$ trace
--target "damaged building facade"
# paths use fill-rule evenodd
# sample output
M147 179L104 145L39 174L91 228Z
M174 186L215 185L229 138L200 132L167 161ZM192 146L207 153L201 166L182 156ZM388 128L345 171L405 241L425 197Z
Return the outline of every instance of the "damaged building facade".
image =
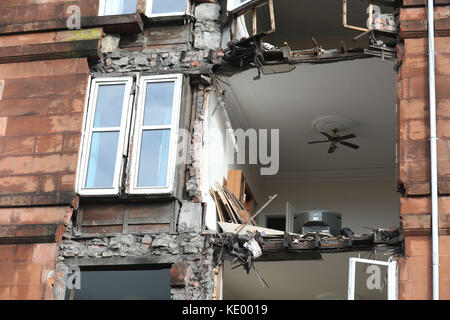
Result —
M326 4L318 1L260 0L47 0L1 0L0 9L0 299L127 299L131 298L193 300L230 299L346 299L350 296L363 299L432 299L432 195L429 116L427 11L422 0L378 1L346 0ZM449 1L435 1L435 27L439 217L439 298L450 299L450 249L448 195L448 114L450 91ZM353 263L378 264L386 268L369 288L368 272ZM312 222L327 216L334 217L337 229ZM246 141L266 148L246 155ZM311 221L299 224L306 211Z

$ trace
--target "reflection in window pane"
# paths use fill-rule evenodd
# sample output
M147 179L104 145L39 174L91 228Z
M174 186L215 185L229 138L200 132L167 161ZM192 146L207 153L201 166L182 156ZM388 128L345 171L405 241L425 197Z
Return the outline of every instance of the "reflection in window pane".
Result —
M146 130L148 131L143 131L142 136L138 176L138 187L163 187L167 185L167 177L170 136L170 130Z
M137 0L105 0L105 6L104 15L130 14L135 13L136 13L137 4Z
M174 12L185 12L186 8L186 0L153 0L152 13L153 14L169 13Z
M97 102L95 115L94 122L94 128L107 127L120 127L122 114L124 96L125 84L118 84L114 85L99 85L98 90Z
M174 87L174 81L169 82L147 83L146 92L145 102L144 119L144 125L171 125L172 108Z
M94 132L92 136L89 158L87 176L85 187L88 188L113 188L114 175L119 136L119 132Z

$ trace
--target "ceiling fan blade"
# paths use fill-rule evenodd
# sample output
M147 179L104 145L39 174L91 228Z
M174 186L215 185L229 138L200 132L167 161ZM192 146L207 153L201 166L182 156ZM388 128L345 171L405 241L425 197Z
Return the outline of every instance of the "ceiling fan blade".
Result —
M355 144L350 143L343 141L339 141L339 143L345 146L355 149L359 149L359 146Z
M332 138L332 136L325 132L320 132L320 133L330 139Z
M324 140L320 141L314 141L308 142L308 144L312 144L319 143L330 142L327 140Z
M357 137L353 134L347 134L349 135L345 135L337 138L337 140L345 140Z
M331 145L328 150L329 155L330 154L333 153L336 149L337 147L335 145Z

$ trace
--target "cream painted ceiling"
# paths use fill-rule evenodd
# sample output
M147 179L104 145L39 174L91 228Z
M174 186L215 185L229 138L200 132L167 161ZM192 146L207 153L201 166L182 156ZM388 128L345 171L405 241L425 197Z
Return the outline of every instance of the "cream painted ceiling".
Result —
M224 80L231 86L225 86L230 116L235 127L250 128L280 129L280 172L275 178L299 179L320 178L340 178L393 176L395 171L396 107L396 89L394 64L377 58L372 58L318 65L305 64L297 65L296 69L288 73L263 76L260 80L253 80L257 70L248 70ZM327 115L335 115L352 119L357 124L351 131L358 137L347 141L361 145L358 151L340 145L334 154L327 154L328 144L307 145L308 141L319 140L323 138L312 126L312 120Z

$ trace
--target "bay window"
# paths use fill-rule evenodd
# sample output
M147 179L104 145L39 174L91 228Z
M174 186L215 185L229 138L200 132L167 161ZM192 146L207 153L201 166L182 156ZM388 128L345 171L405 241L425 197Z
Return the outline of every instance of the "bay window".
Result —
M80 195L118 195L125 178L129 183L125 192L132 194L168 194L172 192L174 180L177 139L182 87L182 74L171 75L147 76L138 78L138 85L136 109L133 113L134 95L132 94L133 78L129 77L115 78L101 78L92 80L86 112L79 166L77 185L77 190ZM126 157L130 160L130 166L124 166Z

